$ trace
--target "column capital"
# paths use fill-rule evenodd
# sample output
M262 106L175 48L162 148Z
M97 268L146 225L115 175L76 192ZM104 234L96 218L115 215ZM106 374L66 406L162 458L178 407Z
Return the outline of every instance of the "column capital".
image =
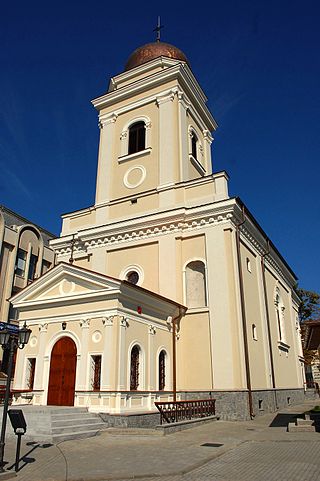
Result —
M90 326L90 320L89 318L85 318L80 320L80 327L84 329L88 329Z
M116 113L112 113L114 114L111 114L106 117L104 117L100 118L98 124L100 129L102 129L106 126L110 124L112 124L116 122L118 116Z
M168 102L172 102L174 100L175 94L178 92L174 89L171 90L171 91L163 95L160 95L156 97L156 103L158 107L163 104Z
M48 323L41 323L39 326L39 331L42 332L47 332L48 327Z
M150 335L155 335L156 333L156 327L152 325L149 325L148 327L148 331Z
M102 318L102 322L104 326L105 327L109 326L113 326L114 320L114 316L110 316L108 317L104 317Z
M203 130L203 132L204 140L208 142L209 144L210 146L213 140L213 137L210 132L209 130Z
M120 327L126 328L129 327L129 324L127 320L124 316L121 316L119 317Z

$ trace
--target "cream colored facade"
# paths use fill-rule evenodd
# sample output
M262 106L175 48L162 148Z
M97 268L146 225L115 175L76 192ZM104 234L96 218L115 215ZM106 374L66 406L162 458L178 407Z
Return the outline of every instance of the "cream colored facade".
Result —
M230 198L228 192L228 175L224 172L212 173L211 145L216 123L206 105L206 97L187 63L170 58L159 57L112 78L107 93L92 102L99 116L100 138L95 204L91 207L64 215L61 236L50 242L60 263L73 259L73 266L88 270L91 276L107 275L117 279L129 279L130 273L134 272L139 286L187 307L187 311L179 322L176 339L177 357L177 392L182 399L187 393L242 392L249 393L251 416L255 409L253 395L254 391L299 390L303 388L302 351L297 319L298 299L293 290L296 277L247 209L238 198ZM25 364L27 356L36 356L42 367L36 368L37 388L41 394L34 394L33 403L45 404L51 348L57 338L63 335L77 336L78 361L76 383L76 403L113 413L153 408L153 400L158 397L171 399L170 382L161 393L156 378L161 346L166 346L168 377L172 379L172 348L169 344L170 324L165 328L164 319L152 314L153 320L134 317L135 305L125 313L106 301L97 307L78 304L56 286L59 308L48 302L44 308L37 292L28 287L22 296L16 296L12 302L36 332L38 351L30 344L19 356L20 376L15 387L22 391L25 387ZM98 395L90 392L87 355L93 352L102 353L103 390L119 400L104 405ZM143 381L136 392L129 390L130 350L136 341L143 353ZM111 325L101 324L100 319L129 315L122 356L113 356L111 346L121 330L117 320ZM130 154L128 148L131 125L143 122L145 130L144 148ZM64 316L70 316L70 330L62 332L61 326ZM101 331L101 343L91 344L95 330ZM84 315L92 320L86 332L81 323ZM150 323L159 326L151 337L147 327ZM36 295L30 303L28 296L31 291ZM45 285L48 275L36 284ZM150 399L143 402L141 396Z
M35 279L39 277L54 265L55 259L55 255L53 249L49 247L49 242L54 236L48 232L32 223L4 206L0 206L0 321L16 323L16 314L12 308L9 300L11 296L25 287ZM0 352L1 360L3 352L1 348ZM6 365L1 367L6 369Z

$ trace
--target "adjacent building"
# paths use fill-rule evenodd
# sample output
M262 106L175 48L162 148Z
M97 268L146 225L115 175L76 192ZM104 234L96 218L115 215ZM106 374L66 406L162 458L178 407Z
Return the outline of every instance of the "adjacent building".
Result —
M303 399L304 370L298 319L298 299L294 289L296 276L241 200L228 195L228 173L212 171L211 145L217 125L206 104L207 99L182 51L161 41L139 47L130 57L123 72L111 78L107 92L92 102L98 113L100 137L95 203L90 207L63 215L62 236L49 242L55 252L58 265L11 299L21 322L26 321L32 332L30 343L18 355L18 374L15 381L16 402L86 406L91 410L114 414L153 412L155 400L186 399L216 397L218 414L227 418L246 418ZM34 381L30 387L31 370L34 369Z
M17 323L17 314L10 301L10 297L18 292L43 274L54 265L55 254L53 250L49 245L49 240L54 238L55 236L44 229L38 226L16 213L1 204L0 209L0 322ZM0 369L6 371L6 366L2 365ZM0 349L0 359L2 359L2 349Z

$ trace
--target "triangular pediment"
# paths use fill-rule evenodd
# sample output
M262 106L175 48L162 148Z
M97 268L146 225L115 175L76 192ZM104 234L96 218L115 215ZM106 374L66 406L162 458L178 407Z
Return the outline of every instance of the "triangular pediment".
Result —
M12 298L11 301L15 307L16 306L27 303L28 304L35 302L60 301L67 299L89 297L111 293L119 289L121 282L98 273L67 264L61 263L48 272L43 276Z

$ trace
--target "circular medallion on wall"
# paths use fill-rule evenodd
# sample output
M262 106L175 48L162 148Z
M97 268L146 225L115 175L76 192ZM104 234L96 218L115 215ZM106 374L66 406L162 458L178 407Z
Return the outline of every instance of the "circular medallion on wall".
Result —
M73 293L75 289L75 284L72 280L71 282L65 279L64 279L60 282L59 287L59 291L61 295L67 295Z
M92 335L92 341L95 343L97 343L101 341L102 337L102 336L101 332L97 330L98 331L95 331Z
M140 165L132 167L128 169L124 176L123 181L124 185L128 188L132 189L137 187L142 184L146 177L146 170L144 166Z
M29 343L30 347L35 347L37 344L37 338L36 336L32 336L30 339Z

